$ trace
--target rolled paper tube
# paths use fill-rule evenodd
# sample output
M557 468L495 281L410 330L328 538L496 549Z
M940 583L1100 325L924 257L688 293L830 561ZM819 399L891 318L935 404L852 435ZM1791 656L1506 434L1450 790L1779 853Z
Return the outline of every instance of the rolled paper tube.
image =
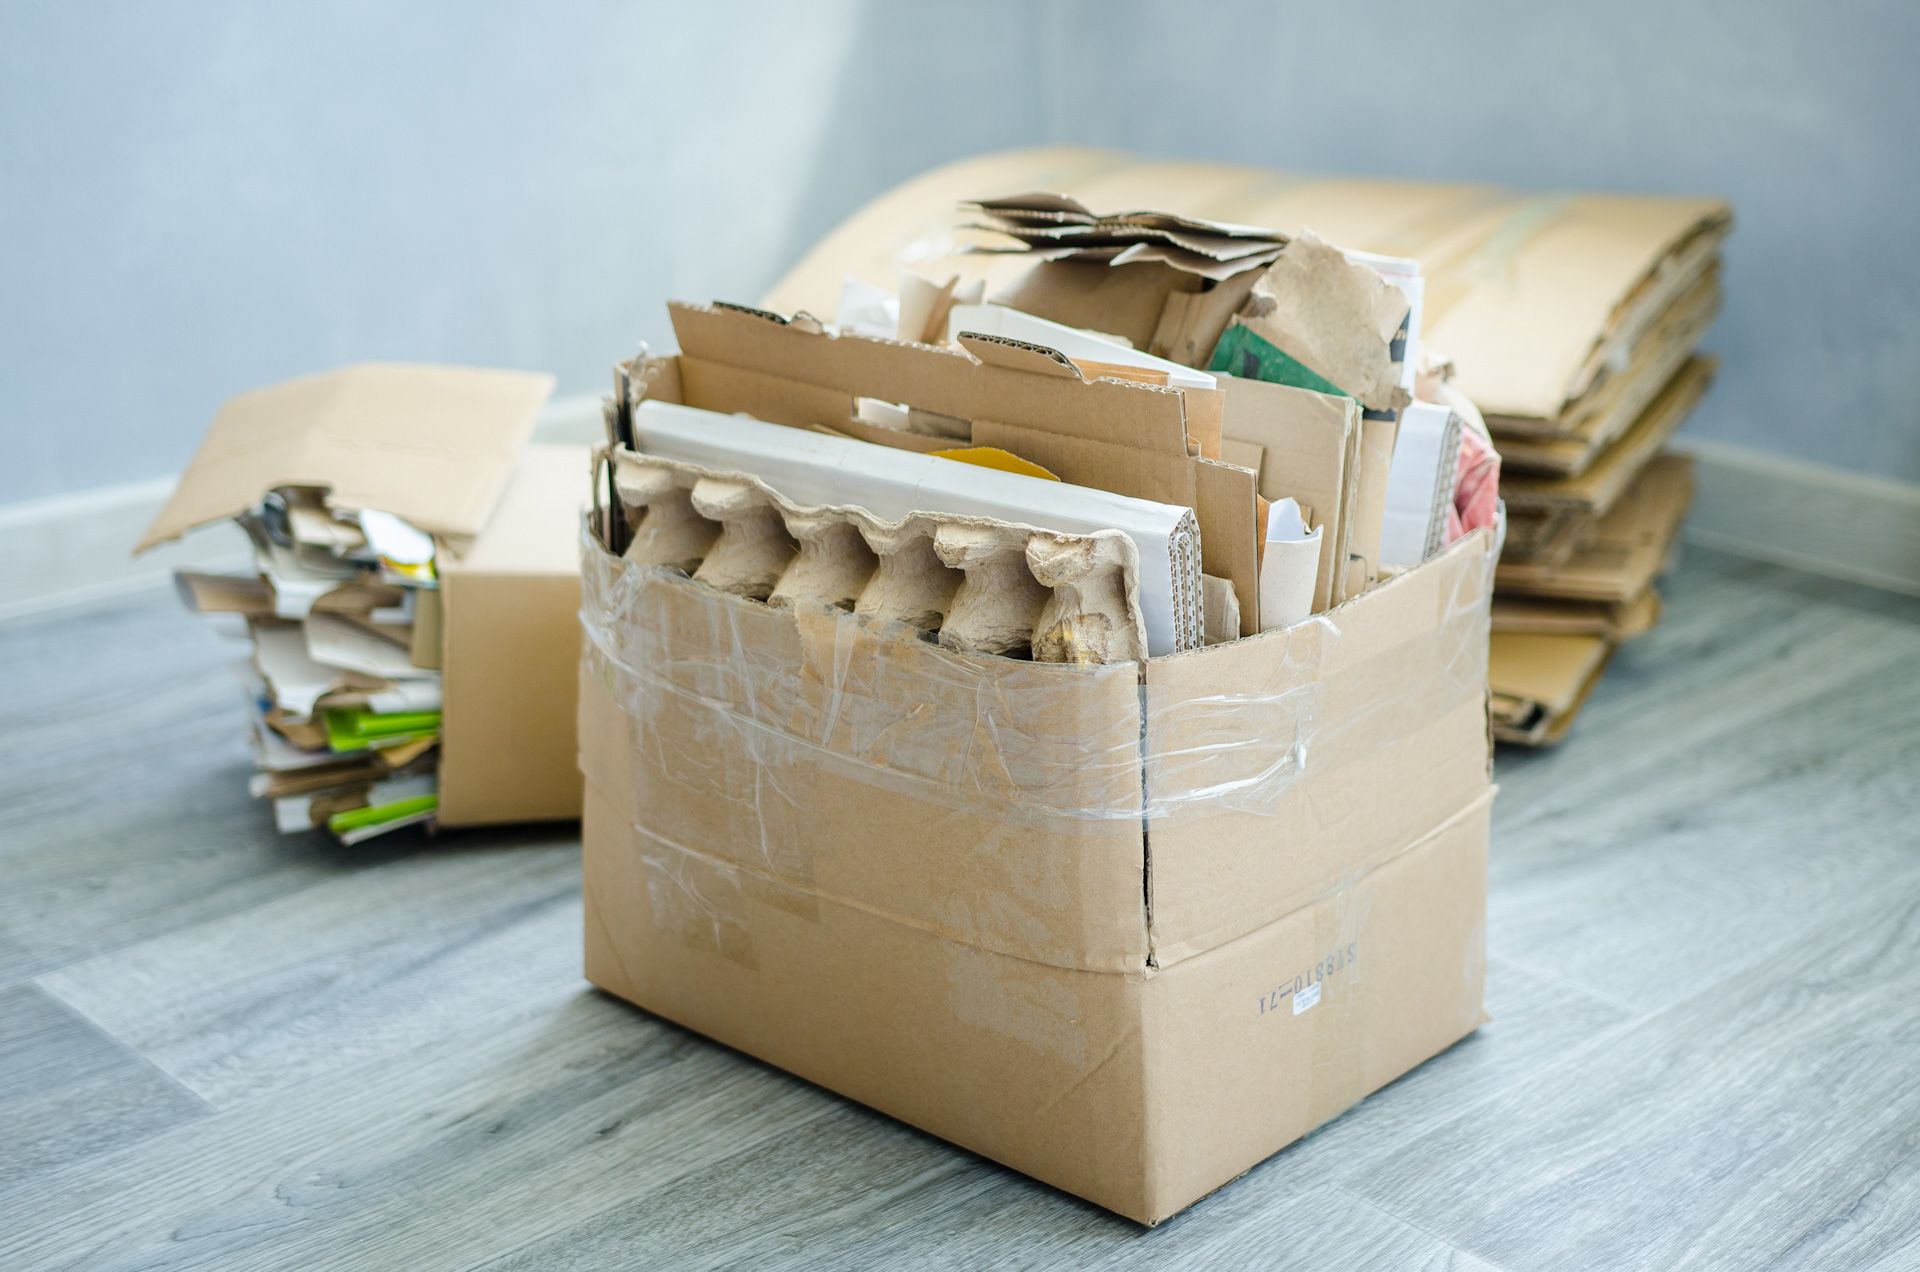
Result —
M781 514L765 491L743 481L702 476L692 487L692 507L702 516L720 524L720 534L692 577L719 590L756 600L767 600L796 553L796 546L786 529Z

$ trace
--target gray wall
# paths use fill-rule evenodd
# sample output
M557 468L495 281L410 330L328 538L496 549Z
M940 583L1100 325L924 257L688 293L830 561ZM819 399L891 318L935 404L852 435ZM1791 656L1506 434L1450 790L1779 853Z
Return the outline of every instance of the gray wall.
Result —
M1584 5L1493 0L1443 6L1427 0L1370 0L1365 5L1214 2L1204 7L1215 32L1203 43L1143 39L1193 7L1124 0L1106 5L1101 59L1075 59L1071 137L1162 154L1237 160L1314 171L1493 181L1525 186L1718 195L1733 202L1737 225L1727 253L1727 306L1706 344L1724 357L1721 376L1688 432L1885 477L1920 482L1920 406L1912 388L1920 342L1920 253L1910 244L1920 190L1920 5L1898 0L1622 0ZM1404 59L1432 69L1404 80L1356 74L1336 51L1380 43L1372 34L1396 31Z
M662 332L664 296L752 296L846 210L912 172L978 149L1060 140L1328 171L1501 180L1525 185L1722 193L1737 204L1727 311L1710 340L1727 365L1693 432L1886 476L1920 480L1920 434L1905 376L1920 329L1920 260L1898 234L1920 192L1911 130L1920 94L1908 64L1920 47L1920 7L1622 2L1608 6L1211 4L923 5L838 3L586 4L335 3L10 4L0 16L0 359L6 391L0 403L0 503L158 476L179 468L220 399L241 388L357 358L441 359L554 369L564 392L599 392L612 357ZM1354 69L1398 61L1423 68L1409 77ZM1346 58L1371 44L1405 52Z
M563 392L602 392L613 358L665 333L666 296L752 298L855 203L937 161L1020 142L1040 133L1039 46L1006 39L1007 22L946 20L932 7L843 3L506 4L481 2L103 3L76 1L0 8L0 440L0 503L163 475L182 466L222 398L240 389L359 358L450 360L554 370ZM959 110L988 66L1014 86Z

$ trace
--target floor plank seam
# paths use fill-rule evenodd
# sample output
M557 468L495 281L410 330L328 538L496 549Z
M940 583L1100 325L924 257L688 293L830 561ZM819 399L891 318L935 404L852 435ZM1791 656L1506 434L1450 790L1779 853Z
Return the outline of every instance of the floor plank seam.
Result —
M149 1056L139 1047L110 1029L88 1012L43 982L38 976L24 983L44 994L161 1078L170 1086L189 1097L204 1113L219 1113L219 1108Z
M1348 1189L1343 1183L1337 1181L1332 1184L1333 1189L1359 1206L1384 1216L1424 1236L1450 1251L1466 1256L1483 1265L1488 1272L1510 1272L1507 1268L1481 1253L1435 1232L1430 1229Z
M1576 994L1593 1002L1616 1009L1632 1019L1652 1014L1644 1008L1604 991L1587 986L1558 973L1534 965L1522 959L1490 950L1488 954L1489 963L1502 964L1570 993Z

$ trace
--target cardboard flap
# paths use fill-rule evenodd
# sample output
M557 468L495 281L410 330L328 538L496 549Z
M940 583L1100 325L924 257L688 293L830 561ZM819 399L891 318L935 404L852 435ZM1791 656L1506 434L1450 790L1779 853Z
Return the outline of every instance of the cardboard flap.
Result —
M1047 372L1034 373L1043 360L1021 352L1021 342L990 342L982 336L977 347L995 344L995 362L984 361L965 349L918 345L854 335L808 331L772 323L716 307L671 302L669 308L682 354L706 363L728 365L857 396L902 403L948 417L979 422L983 417L1092 440L1121 440L1138 449L1183 456L1188 453L1184 398L1179 390L1108 379L1084 381L1070 363L1060 375L1055 351L1028 346L1049 364Z
M957 342L982 363L1031 373L1060 376L1083 381L1085 377L1072 360L1058 350L1009 337L971 332L961 332Z
M1259 452L1257 494L1268 501L1291 498L1313 513L1314 523L1323 529L1320 566L1315 587L1314 612L1323 611L1343 598L1339 589L1350 546L1352 520L1349 516L1358 483L1348 478L1359 451L1362 412L1357 401L1278 384L1222 376L1226 404L1224 423L1226 443L1238 444L1236 452L1245 459L1255 447Z
M224 404L169 500L136 547L141 552L196 527L245 513L277 486L327 488L335 507L387 511L437 535L469 539L484 529L554 384L551 375L426 365L361 364L241 394Z

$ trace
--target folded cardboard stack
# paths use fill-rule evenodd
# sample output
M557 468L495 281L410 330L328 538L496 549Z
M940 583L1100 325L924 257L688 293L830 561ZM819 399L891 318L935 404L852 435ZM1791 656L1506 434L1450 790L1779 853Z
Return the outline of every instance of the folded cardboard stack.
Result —
M349 844L407 827L573 817L580 801L569 741L573 712L577 561L567 527L587 460L585 448L526 445L552 384L547 376L443 367L366 365L300 379L235 397L222 408L177 488L138 546L141 551L207 523L232 518L252 545L254 570L234 576L184 572L175 578L190 609L242 618L253 647L245 684L256 765L252 794L272 801L276 826L285 833L324 828Z
M1486 664L1498 508L1448 384L1416 375L1422 288L1414 265L1176 210L1107 211L1063 194L973 198L957 217L1003 230L996 255L1014 285L993 299L955 279L845 284L818 317L723 304L670 305L678 352L620 364L581 545L586 653L580 673L588 978L608 991L1146 1223L1166 1218L1472 1030L1480 1023L1490 775ZM1172 296L1180 358L1150 338Z
M1200 366L1241 338L1230 329L1254 290L1254 273L1220 274L1218 263L1193 269L1192 250L1221 244L1123 241L1124 217L1074 226L1074 209L1039 196L974 203L978 215L956 226L949 209L986 191L1073 191L1078 208L1168 208L1290 236L1309 229L1344 246L1416 261L1424 282L1417 321L1425 347L1452 363L1455 389L1478 408L1499 448L1510 527L1499 577L1492 672L1498 737L1528 744L1561 739L1614 647L1658 618L1659 600L1651 585L1686 509L1689 487L1678 461L1653 462L1711 380L1713 363L1695 350L1719 303L1719 253L1732 219L1720 200L1515 192L1486 186L1319 178L1217 165L1156 162L1108 153L1057 147L970 159L927 174L880 198L829 235L766 298L771 308L831 313L850 276L862 285L894 286L902 271L1121 336L1141 349ZM1159 270L1088 283L1102 264L1089 251L1155 252ZM1042 244L1054 263L1040 272L1004 247L1011 228L1022 246Z

